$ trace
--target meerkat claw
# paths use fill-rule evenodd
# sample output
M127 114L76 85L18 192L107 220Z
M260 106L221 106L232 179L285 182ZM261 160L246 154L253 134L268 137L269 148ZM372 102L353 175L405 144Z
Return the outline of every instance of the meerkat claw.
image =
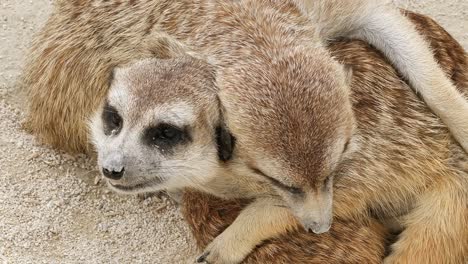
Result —
M199 263L207 263L206 260L206 259L210 253L209 251L204 253L196 259L196 262Z

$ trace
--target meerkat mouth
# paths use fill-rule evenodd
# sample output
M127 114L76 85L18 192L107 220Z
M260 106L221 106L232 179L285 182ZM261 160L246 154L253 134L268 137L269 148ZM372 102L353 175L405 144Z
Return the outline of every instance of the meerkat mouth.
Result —
M120 192L131 193L143 192L147 191L151 191L150 188L153 188L158 185L163 181L159 180L156 180L158 181L152 180L154 181L151 181L130 185L115 184L109 181L108 180L108 185L113 189Z

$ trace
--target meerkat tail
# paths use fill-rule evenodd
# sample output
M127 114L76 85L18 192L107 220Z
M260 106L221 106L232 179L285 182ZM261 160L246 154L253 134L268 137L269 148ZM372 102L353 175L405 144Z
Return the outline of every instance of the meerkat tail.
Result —
M363 0L342 1L330 0L305 1L306 12L311 15L313 20L319 23L321 36L327 40L339 37L353 38L362 40L372 45L383 53L386 57L422 98L433 112L438 115L447 126L456 140L468 153L468 102L446 75L438 64L427 42L416 30L413 24L395 7L389 1Z

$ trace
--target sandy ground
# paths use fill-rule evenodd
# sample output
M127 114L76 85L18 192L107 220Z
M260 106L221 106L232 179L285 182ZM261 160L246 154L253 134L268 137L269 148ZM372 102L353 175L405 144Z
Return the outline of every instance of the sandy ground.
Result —
M24 116L24 98L19 91L16 81L21 71L23 60L32 37L45 21L51 9L51 0L0 0L0 201L0 263L186 263L192 260L196 252L192 238L176 207L166 198L151 197L146 199L119 196L106 190L104 186L96 181L98 175L94 168L93 162L82 156L75 157L54 151L36 143L33 137L21 131L20 124ZM428 0L426 1L398 1L408 8L419 10L434 17L467 48L468 42L468 0L443 1Z

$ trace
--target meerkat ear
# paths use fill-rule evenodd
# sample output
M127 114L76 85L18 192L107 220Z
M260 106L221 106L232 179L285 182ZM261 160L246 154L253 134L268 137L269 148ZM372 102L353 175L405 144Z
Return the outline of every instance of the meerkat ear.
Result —
M234 149L236 140L232 134L230 133L225 124L222 124L216 127L216 138L218 151L218 155L220 160L225 162L231 159Z
M218 155L219 159L224 162L231 160L232 158L236 142L236 139L229 130L224 118L225 114L225 109L222 104L220 97L216 95L219 109L219 117L218 124L215 130Z
M221 102L218 96L219 110L220 108L219 118L219 122L215 130L218 155L219 159L224 162L229 161L232 157L236 142L235 138L230 132L225 122L224 117L224 109Z

